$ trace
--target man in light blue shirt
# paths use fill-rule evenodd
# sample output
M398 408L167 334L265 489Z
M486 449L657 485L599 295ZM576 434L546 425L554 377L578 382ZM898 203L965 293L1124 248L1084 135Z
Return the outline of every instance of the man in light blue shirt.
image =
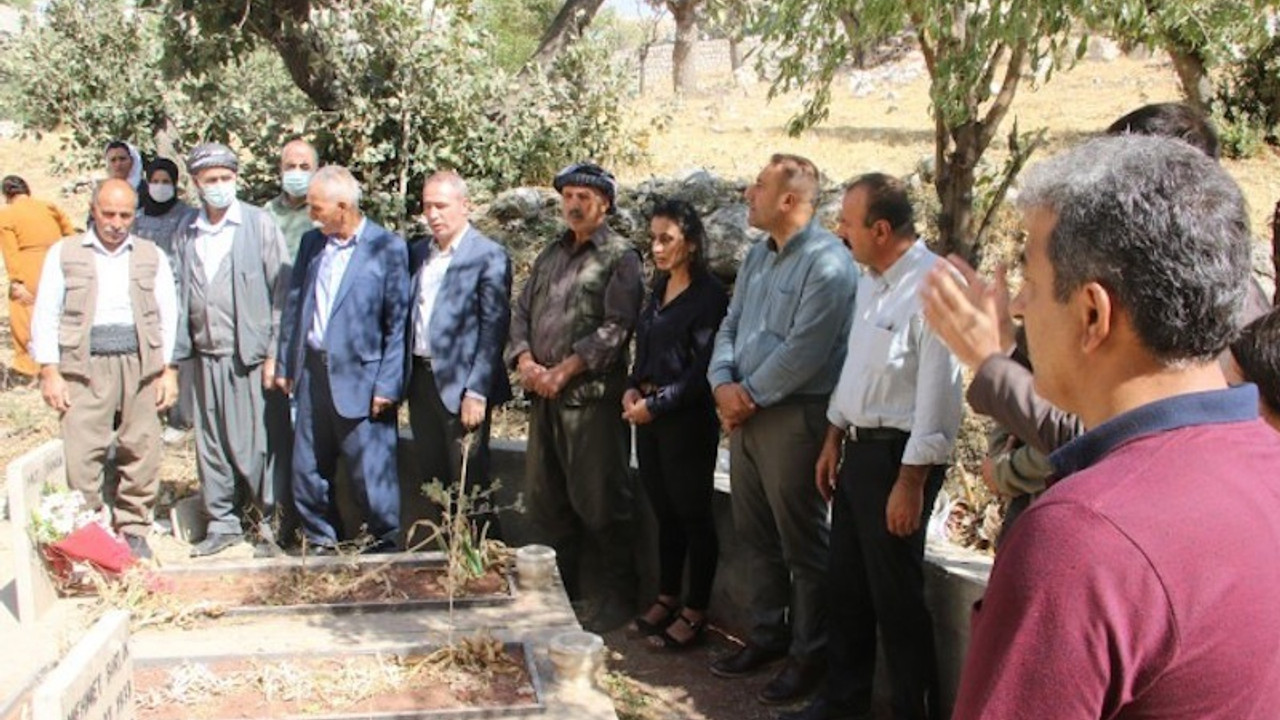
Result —
M828 681L821 695L803 711L780 715L778 720L836 720L870 714L878 629L889 671L894 719L919 720L941 717L932 623L923 594L925 525L946 472L962 416L962 378L957 360L924 321L920 294L925 279L940 260L916 237L913 209L903 182L874 172L855 179L844 194L838 232L868 273L859 284L845 362L829 405L826 439L814 473L818 491L832 503L828 597Z
M814 220L820 177L813 163L799 156L774 155L746 194L749 223L770 235L750 250L738 275L729 311L718 332L708 374L724 429L730 433L733 522L746 552L753 583L749 603L753 626L745 648L712 664L712 673L729 678L746 676L787 655L788 664L758 695L763 704L787 704L814 689L825 674L825 593L828 538L827 509L811 478L823 440L827 399L838 380L859 272L841 242Z

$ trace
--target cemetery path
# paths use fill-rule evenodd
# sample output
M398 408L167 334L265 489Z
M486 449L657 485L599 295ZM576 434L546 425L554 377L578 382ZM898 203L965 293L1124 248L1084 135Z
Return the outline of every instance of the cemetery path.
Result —
M771 720L782 710L798 709L803 703L781 708L765 707L755 697L782 665L771 666L755 676L734 680L722 679L711 674L708 667L715 658L734 652L739 646L738 640L724 633L713 624L708 627L707 640L702 646L681 652L652 651L643 639L630 637L621 629L604 635L609 654L608 667L626 678L611 675L608 682L620 720ZM876 720L887 720L890 716L887 708L877 708Z

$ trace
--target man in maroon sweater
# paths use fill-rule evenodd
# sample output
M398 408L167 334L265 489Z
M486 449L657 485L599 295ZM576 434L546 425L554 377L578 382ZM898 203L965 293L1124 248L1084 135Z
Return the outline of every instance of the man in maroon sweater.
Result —
M1020 518L997 559L986 595L974 611L973 633L953 718L1173 718L1272 719L1280 708L1280 436L1258 419L1256 387L1228 388L1215 359L1232 338L1248 282L1250 238L1244 201L1237 186L1212 160L1183 143L1161 138L1125 137L1093 140L1030 171L1018 198L1028 236L1024 284L1012 307L1025 320L1037 391L1060 408L1078 415L1087 431L1050 456L1059 480Z

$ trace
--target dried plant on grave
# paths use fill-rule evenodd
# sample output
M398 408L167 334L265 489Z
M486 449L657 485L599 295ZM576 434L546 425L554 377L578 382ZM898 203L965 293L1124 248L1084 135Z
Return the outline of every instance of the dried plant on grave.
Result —
M504 644L483 629L475 634L450 643L425 656L412 656L402 659L403 663L411 669L412 674L424 674L431 679L444 679L455 676L483 681L497 675L518 675L526 669L507 652Z
M169 670L162 686L136 689L135 694L138 709L149 710L178 705L189 707L248 692L257 692L269 703L298 703L303 714L326 714L352 707L380 695L394 694L431 684L444 685L461 697L482 689L497 675L519 675L526 670L521 663L507 653L501 643L488 635L478 635L464 639L452 648L443 648L430 654L386 657L380 654L327 659L322 658L252 662L238 669L188 662Z
M177 596L164 591L163 579L146 569L135 566L118 578L108 578L96 573L90 576L96 591L97 601L89 612L95 619L114 609L129 611L130 615L130 627L133 632L152 626L170 626L182 629L191 629L204 620L222 617L227 609L222 604L206 601L191 603L184 602Z
M350 565L329 566L320 571L306 565L294 568L273 577L271 581L261 588L254 599L255 604L271 606L286 606L333 603L346 601L358 597L374 597L384 600L407 599L408 595L394 586L387 565L372 568L354 564Z

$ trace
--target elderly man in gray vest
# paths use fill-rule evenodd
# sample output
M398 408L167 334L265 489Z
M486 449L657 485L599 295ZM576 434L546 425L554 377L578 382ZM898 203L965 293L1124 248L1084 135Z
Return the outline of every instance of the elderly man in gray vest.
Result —
M135 191L124 180L110 179L98 186L91 205L93 227L84 234L58 242L50 249L43 266L34 314L33 355L40 366L42 399L61 415L68 482L94 508L102 507L102 481L108 448L114 439L120 480L114 501L113 523L137 558L152 557L147 541L159 487L158 472L163 453L158 411L170 408L178 395L176 371L170 368L177 316L173 274L168 259L154 243L129 234L138 203Z
M190 550L193 557L217 554L243 540L242 520L256 533L258 556L279 554L273 522L278 499L269 463L272 450L288 438L268 435L288 424L268 421L268 411L287 412L287 405L267 405L266 394L274 391L275 359L280 313L288 287L289 263L284 237L268 213L236 198L238 163L236 155L224 145L209 142L192 150L186 162L203 200L200 212L175 243L181 324L177 336L175 357L195 359L197 467L208 526L206 537ZM237 501L237 485L245 488L244 499L253 506L244 508Z

